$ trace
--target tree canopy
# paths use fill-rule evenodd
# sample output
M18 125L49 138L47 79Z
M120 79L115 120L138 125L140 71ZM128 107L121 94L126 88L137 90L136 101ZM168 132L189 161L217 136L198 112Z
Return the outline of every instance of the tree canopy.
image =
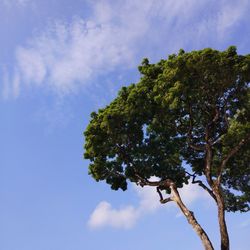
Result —
M249 96L250 72L250 55L238 55L236 48L232 46L225 51L219 51L208 48L198 51L187 52L180 50L178 54L172 54L166 59L154 64L150 63L148 59L144 59L142 63L138 68L141 75L139 82L123 88L119 91L118 96L106 107L91 114L91 120L85 132L85 158L90 160L89 172L97 181L104 180L115 190L119 189L126 190L128 181L143 185L150 185L150 177L156 176L162 181L168 179L174 182L176 187L180 188L189 181L199 185L209 192L216 202L222 201L222 211L240 211L244 212L250 210L250 150L249 146L250 132L250 100ZM171 193L170 187L166 186L166 192ZM204 175L206 182L198 178ZM190 167L192 171L188 171L186 166Z

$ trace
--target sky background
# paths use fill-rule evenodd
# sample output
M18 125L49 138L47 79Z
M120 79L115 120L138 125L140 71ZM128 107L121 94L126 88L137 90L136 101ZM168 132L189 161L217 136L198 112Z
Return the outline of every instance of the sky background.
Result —
M201 250L202 246L199 239L174 204L160 205L155 189L142 189L130 184L127 192L113 191L104 183L96 183L88 174L88 161L83 159L83 132L89 121L90 113L106 105L114 98L121 87L138 81L140 77L137 68L143 58L148 57L151 62L156 62L170 54L175 53L181 48L188 51L211 47L222 51L231 45L236 45L240 54L250 53L250 0L143 0L104 1L76 0L0 0L0 153L0 250L121 250L184 249ZM217 250L219 241L215 207L212 201L199 189L193 186L186 186L181 192L189 208L193 210L199 221L207 231ZM236 213L227 215L232 250L249 250L250 215Z

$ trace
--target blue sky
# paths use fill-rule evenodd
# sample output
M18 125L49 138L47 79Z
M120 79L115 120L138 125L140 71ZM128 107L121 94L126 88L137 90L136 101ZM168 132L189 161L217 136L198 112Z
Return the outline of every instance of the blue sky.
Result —
M88 162L82 158L84 138L82 134L89 121L89 113L108 104L115 96L120 87L138 81L139 77L137 67L144 57L148 57L151 62L155 62L182 48L188 51L210 47L223 50L232 45L237 45L239 53L246 54L250 52L250 25L249 21L250 1L246 0L179 0L109 1L73 0L0 0L0 29L1 33L0 46L0 151L0 250L76 250L80 249L93 250L102 249L106 250L163 249L202 249L200 241L174 204L160 205L155 190L143 189L130 185L128 192L111 191L105 183L96 183L88 174ZM218 249L218 231L215 206L202 191L191 186L187 186L181 191L187 204L195 213ZM248 214L227 214L232 249L247 250L250 227L250 218Z

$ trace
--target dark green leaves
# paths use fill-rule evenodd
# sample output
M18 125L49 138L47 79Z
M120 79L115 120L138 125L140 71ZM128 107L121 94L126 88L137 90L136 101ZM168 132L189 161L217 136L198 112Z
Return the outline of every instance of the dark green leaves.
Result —
M105 108L91 114L91 121L85 132L85 158L90 159L89 172L97 180L105 180L115 190L119 188L125 190L127 186L127 180L138 183L138 175L146 179L156 176L162 179L171 178L179 188L186 182L189 177L185 175L185 170L182 166L182 161L186 161L199 176L204 174L206 152L203 146L209 143L212 148L212 166L211 173L213 179L217 178L222 161L227 157L233 147L237 147L241 140L250 135L249 112L250 55L242 56L238 55L235 47L230 47L225 51L221 52L216 50L208 49L186 53L184 50L180 50L178 55L172 55L156 64L150 64L146 58L139 67L141 78L138 83L121 89L116 99ZM232 211L245 210L250 199L249 176L249 146L248 142L229 159L223 169L222 179L225 199L227 200L227 209ZM233 190L239 192L236 197Z

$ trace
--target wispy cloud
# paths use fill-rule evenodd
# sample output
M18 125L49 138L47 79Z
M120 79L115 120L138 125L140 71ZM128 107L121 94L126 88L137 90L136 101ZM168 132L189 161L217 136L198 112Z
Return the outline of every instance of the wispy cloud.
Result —
M17 85L21 91L25 86L34 85L38 87L44 87L62 95L75 92L81 87L85 86L98 77L114 71L116 69L133 67L145 56L156 56L175 51L181 47L185 47L191 44L198 47L212 37L216 39L225 39L226 32L233 29L238 22L246 17L246 11L250 5L249 1L245 0L236 1L212 1L182 0L178 1L170 0L160 0L156 2L152 0L145 0L142 5L140 1L130 0L126 1L97 1L91 3L92 12L87 19L75 18L69 23L62 21L53 21L45 31L36 32L36 36L30 38L26 45L17 47L16 54L15 75L9 77L9 81L15 83L10 84L9 96L18 95ZM20 3L26 3L30 0L15 0Z
M3 1L2 3L7 7L19 6L23 6L27 5L27 4L32 2L34 0L3 0Z
M128 37L125 32L120 32L118 28L108 25L100 25L90 21L85 22L81 19L76 19L69 25L62 23L57 23L49 30L44 34L32 40L27 47L19 47L16 52L18 73L23 82L40 86L45 85L50 87L55 91L62 94L74 92L79 84L87 84L88 80L102 73L104 74L113 70L116 65L127 65L132 62L133 56L126 41Z
M128 205L118 209L112 207L112 205L106 201L103 201L99 203L92 213L88 222L89 227L93 229L109 226L110 227L128 229L134 226L141 217L151 213L155 212L161 208L166 208L173 207L175 203L169 203L164 205L160 204L158 195L155 189L151 187L143 187L133 186L139 199L139 203L137 207L136 206ZM184 202L189 206L197 201L207 201L208 195L196 185L189 184L184 186L183 188L179 190Z

